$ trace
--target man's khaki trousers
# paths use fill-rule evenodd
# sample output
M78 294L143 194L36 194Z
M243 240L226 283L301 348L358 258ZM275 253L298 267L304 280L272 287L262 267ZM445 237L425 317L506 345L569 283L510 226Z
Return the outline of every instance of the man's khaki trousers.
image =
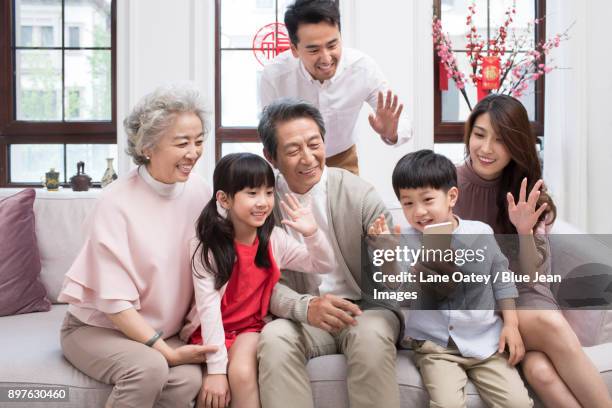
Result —
M335 335L309 325L284 319L277 319L267 324L262 332L258 348L260 399L263 408L287 407L306 408L313 407L313 397L306 365L309 359L319 356L340 353L345 354L347 362L347 380L349 400L352 408L366 408L376 407L395 408L399 407L399 391L396 374L396 349L395 345L399 332L399 320L390 310L364 310L357 318L358 324L345 329Z
M326 165L329 167L333 167L342 168L351 172L356 175L359 175L359 171L357 151L356 145L352 145L350 148L333 156L327 157L326 160Z

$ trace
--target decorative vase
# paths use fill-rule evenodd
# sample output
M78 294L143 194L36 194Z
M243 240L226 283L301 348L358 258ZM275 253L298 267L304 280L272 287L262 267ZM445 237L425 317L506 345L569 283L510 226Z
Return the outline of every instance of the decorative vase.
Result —
M45 182L44 184L48 191L56 191L58 190L60 185L59 178L59 172L55 171L55 168L51 168L48 172L45 173Z
M91 177L84 173L85 163L80 160L77 164L77 174L71 177L70 182L73 191L88 191L91 183Z
M113 167L113 158L107 158L107 168L101 180L101 184L102 188L103 188L117 179L117 175Z

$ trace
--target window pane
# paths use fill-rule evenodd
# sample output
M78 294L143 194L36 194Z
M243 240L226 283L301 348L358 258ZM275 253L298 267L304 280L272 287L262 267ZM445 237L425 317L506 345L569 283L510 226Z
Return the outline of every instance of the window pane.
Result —
M511 5L516 4L516 13L509 27L515 30L516 38L520 39L527 34L527 24L535 19L535 0L476 0L476 13L473 18L474 24L477 28L477 32L485 42L487 38L487 3L489 4L490 22L490 33L491 39L495 39L499 28L506 19L506 12ZM443 30L450 34L451 41L454 49L465 49L467 42L466 35L469 29L466 23L466 18L469 12L468 7L472 4L472 0L441 0L441 10ZM533 47L535 35L532 30L531 35L526 37L527 41L521 49ZM512 30L507 35L507 49L512 49L514 46Z
M93 182L100 182L101 179L107 167L107 158L114 158L113 167L117 173L117 146L108 144L66 144L67 179L68 183L72 176L76 174L76 163L82 160L85 164L85 173L91 177Z
M28 46L33 46L33 39L32 35L33 31L33 27L31 26L22 25L21 28L21 35L20 40L23 46L29 47Z
M39 29L41 29L41 45L44 47L52 47L54 44L54 27L50 26L43 26Z
M294 3L295 0L278 0L278 18L279 22L284 23L284 15L288 6Z
M111 121L111 116L111 50L65 50L65 61L65 120L98 120Z
M62 119L61 92L61 78L62 72L61 51L33 50L16 50L16 87L17 105L16 114L17 120L45 121L57 121Z
M257 32L263 27L276 22L275 9L275 1L247 0L225 0L222 2L221 15L221 48L252 48L253 44L253 39ZM283 20L282 16L279 16L279 21Z
M464 121L470 113L470 110L460 90L456 88L455 83L452 79L449 79L448 90L442 92L442 121ZM467 76L468 72L469 62L466 54L461 52L455 52L455 56L460 70ZM465 91L472 106L472 107L476 104L477 95L476 88L470 80L465 80Z
M65 36L70 39L70 28L75 26L80 28L80 47L111 47L111 0L72 0L65 3Z
M434 151L447 157L455 164L460 164L464 161L465 157L465 147L464 143L434 143Z
M506 19L505 11L515 3L516 14L513 18L514 22L510 23L510 27L515 29L517 39L524 37L528 40L522 47L523 50L533 48L535 41L535 34L532 26L531 35L527 36L528 32L528 23L532 23L535 18L535 0L495 0L490 2L491 28L492 35L497 34L499 27L503 24ZM512 44L512 33L508 34L508 44L514 48L514 44Z
M60 181L64 180L63 166L64 160L63 144L34 144L25 145L19 144L9 145L10 163L10 182L21 183L42 183L46 172L53 168L60 173Z
M472 0L442 0L441 5L442 27L444 32L449 34L453 48L456 49L465 49L467 42L466 35L470 27L466 25L466 17L469 13L468 6L472 5ZM473 22L477 29L477 33L480 34L482 39L486 41L487 37L487 0L475 0L476 8L476 13L473 18Z
M249 126L253 127L257 126L259 113L257 96L260 77L263 68L257 61L251 51L222 51L221 58L221 74L222 126Z
M449 80L448 91L442 91L442 122L448 122L463 121L467 119L470 111L460 90L456 88L454 81ZM530 81L528 90L524 94L519 100L524 104L528 112L530 121L535 120L535 90L533 81ZM473 108L477 102L477 95L476 88L470 80L465 81L465 91ZM466 54L461 52L455 52L459 68L464 74L468 74L469 61Z
M263 148L262 144L258 142L238 143L233 143L225 142L227 143L222 143L221 152L222 157L232 153L236 153L249 152L264 157L262 152Z
M68 46L76 48L80 47L81 42L80 27L76 26L73 26L68 28Z
M61 33L62 13L61 0L15 0L15 4L16 46L20 47L24 46L47 47L60 47L62 43ZM31 39L26 38L22 38L23 31L20 27L27 26L31 27Z

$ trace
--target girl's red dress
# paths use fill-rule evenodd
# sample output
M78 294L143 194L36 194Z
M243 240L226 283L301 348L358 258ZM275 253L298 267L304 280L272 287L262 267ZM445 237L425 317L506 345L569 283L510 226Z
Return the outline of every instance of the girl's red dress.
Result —
M260 332L265 324L264 319L268 312L269 304L273 288L280 278L280 271L272 255L271 245L268 245L268 256L271 264L270 268L260 268L255 263L255 257L259 244L258 237L252 245L247 245L234 241L234 246L236 254L236 261L221 302L221 312L225 335L225 345L228 350L240 333L249 332ZM189 338L189 344L202 344L202 339L200 327Z

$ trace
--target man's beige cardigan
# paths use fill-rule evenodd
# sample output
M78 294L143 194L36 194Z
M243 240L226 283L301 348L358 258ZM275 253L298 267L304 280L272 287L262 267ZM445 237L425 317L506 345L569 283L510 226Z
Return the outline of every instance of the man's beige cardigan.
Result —
M358 292L362 292L361 279L361 238L366 234L368 228L380 214L384 214L388 223L392 226L392 218L374 187L357 176L345 170L336 168L327 168L328 173L327 182L327 217L329 221L329 236L337 265L344 273L348 285ZM311 298L319 295L318 287L321 282L320 276L315 274L306 274L283 269L280 283L276 285L271 298L270 311L273 315L301 322L307 324L307 314L308 304ZM374 305L392 309L398 316L403 329L403 317L397 308L382 304ZM277 223L282 218L278 204L281 203L278 196L274 212Z

